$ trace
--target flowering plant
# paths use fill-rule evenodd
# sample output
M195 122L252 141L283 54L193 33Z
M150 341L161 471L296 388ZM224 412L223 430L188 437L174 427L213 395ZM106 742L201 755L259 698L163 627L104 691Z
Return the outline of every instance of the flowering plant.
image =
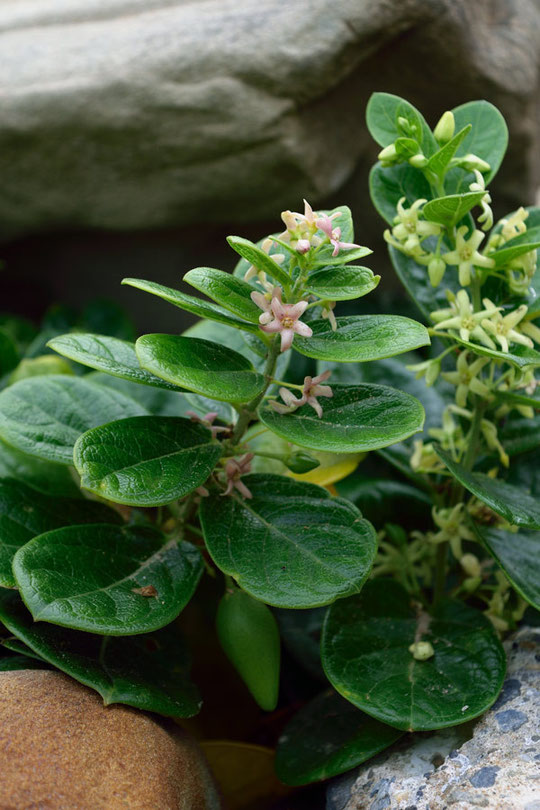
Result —
M201 706L200 694L191 680L180 615L206 577L216 582L221 594L214 619L221 644L261 708L272 711L278 700L281 637L312 673L333 685L292 719L278 746L277 769L282 780L297 785L344 771L385 748L407 730L431 730L476 718L496 700L504 674L504 654L497 633L519 621L527 602L538 604L538 577L530 563L540 527L540 508L520 483L536 475L528 454L540 441L534 417L539 310L531 294L540 239L540 211L519 209L494 227L487 185L501 162L507 142L504 121L490 104L474 102L444 115L433 133L417 110L394 95L376 94L368 106L368 127L383 148L371 177L372 200L389 225L385 235L395 268L429 325L401 315L335 315L336 304L361 298L376 289L380 277L356 263L372 251L355 243L351 213L345 205L329 211L282 212L285 229L255 243L233 235L227 241L241 258L232 274L208 267L192 268L183 279L205 298L136 278L124 282L201 318L182 335L148 334L134 342L81 330L56 335L48 344L59 356L40 356L38 370L9 357L0 398L0 617L9 635L2 643L26 664L53 665L98 691L106 703L120 702L173 717L192 717ZM431 346L429 356L395 357ZM320 653L313 640L322 629ZM12 655L3 666L18 666Z

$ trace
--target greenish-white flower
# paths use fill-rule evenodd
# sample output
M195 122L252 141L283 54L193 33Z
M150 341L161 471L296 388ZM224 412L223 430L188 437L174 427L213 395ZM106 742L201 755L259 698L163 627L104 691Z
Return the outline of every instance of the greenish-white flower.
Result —
M521 305L512 312L503 316L499 310L496 311L482 320L482 327L492 333L504 352L508 352L510 344L514 342L532 348L534 343L531 338L515 329L526 314L528 309L526 305ZM497 309L493 303L487 298L483 298L483 303L486 310L490 310Z
M468 360L469 352L461 352L458 358L455 371L451 372L443 372L441 376L448 382L456 386L456 402L459 407L465 408L469 394L474 393L485 399L490 397L491 392L489 388L478 376L486 364L490 363L490 359L486 357L478 357L470 363Z
M488 335L481 324L484 320L499 312L499 308L490 302L491 306L476 313L466 290L461 289L455 296L449 292L450 307L432 312L431 317L437 324L437 330L457 330L461 338L468 341L472 336L488 347L494 349L495 344Z
M493 259L487 257L478 252L478 248L486 235L479 230L474 230L470 237L466 240L465 235L468 230L467 226L462 226L457 230L456 239L456 249L443 254L443 258L446 263L450 265L457 265L459 273L459 282L461 286L467 286L471 283L472 269L475 266L489 268L493 268L495 264Z

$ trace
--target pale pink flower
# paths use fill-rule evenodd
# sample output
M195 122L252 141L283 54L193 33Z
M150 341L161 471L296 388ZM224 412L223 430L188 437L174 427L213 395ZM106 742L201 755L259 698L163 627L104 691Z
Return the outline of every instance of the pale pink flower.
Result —
M288 389L283 387L279 389L279 394L285 404L282 404L274 400L270 401L270 406L277 412L281 414L291 413L303 405L308 403L315 411L320 419L323 413L321 405L317 402L317 397L332 397L333 393L331 387L326 385L320 385L330 377L331 372L329 370L315 377L305 376L302 391L302 396L298 398Z
M281 333L281 352L285 351L291 347L295 333L303 337L311 337L313 333L311 328L299 319L308 305L308 301L300 301L295 304L283 304L277 296L272 298L271 309L274 319L270 322L261 325L261 329L267 333Z
M227 485L226 490L220 495L224 496L232 494L235 488L245 499L252 499L252 494L248 488L241 480L242 475L250 472L251 468L251 461L254 457L254 453L248 453L238 460L234 459L229 459L225 466L225 473Z
M198 416L194 411L188 410L185 416L189 416L191 421L202 424L210 430L214 439L220 433L226 432L230 431L228 427L213 425L213 423L218 416L218 412L210 412L201 417Z
M279 394L284 402L285 404L280 403L276 400L272 400L268 403L275 411L281 414L286 414L294 411L306 402L304 395L300 398L296 398L290 390L282 386L279 390Z
M262 293L254 291L250 294L252 300L263 312L259 317L259 323L264 325L269 323L274 317L272 310L272 300L275 299L281 301L282 292L280 287L273 287L273 288L271 293Z
M318 219L316 223L318 228L323 231L330 241L334 248L332 255L333 257L337 256L340 250L356 248L360 247L358 244L345 242L340 241L341 237L341 228L337 227L334 230L332 220L337 215L335 214L330 215L332 216L324 215Z
M336 305L336 301L327 301L324 306L322 310L322 318L329 320L332 330L335 331L337 330L337 323L335 315L333 311Z

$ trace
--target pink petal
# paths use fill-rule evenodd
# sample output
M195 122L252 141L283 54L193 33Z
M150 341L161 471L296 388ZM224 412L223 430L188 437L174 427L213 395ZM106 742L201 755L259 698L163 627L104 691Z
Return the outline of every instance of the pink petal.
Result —
M330 238L332 233L332 220L327 215L323 215L322 217L316 220L316 224L317 228L321 230Z
M232 479L228 479L227 487L224 492L221 493L221 497L226 496L231 494L232 493L234 484Z
M325 382L331 375L331 370L328 370L318 375L312 379L312 384L316 385L320 383ZM306 383L307 377L306 377L304 381L304 385Z
M303 337L311 337L313 333L312 329L308 325L301 321L295 321L293 328L294 331Z
M246 485L240 480L239 480L234 483L235 488L239 491L242 496L247 499L251 499L253 497L252 494Z
M286 308L286 315L296 320L298 318L303 314L308 305L308 301L300 301L293 305L288 305Z
M297 405L300 401L294 395L291 391L283 387L279 389L279 393L282 399L289 407L292 405Z
M250 293L251 300L262 310L266 312L270 310L270 302L266 298L264 294L256 291Z
M285 316L286 310L280 299L276 296L273 296L271 305L272 309L275 318L281 320Z
M281 334L281 352L288 350L291 346L293 342L294 334L294 329L282 329Z
M271 313L269 312L263 312L259 317L259 323L262 324L266 324L272 321L273 317Z
M307 253L311 247L310 241L307 239L299 239L296 244L296 249L298 253L303 254Z
M304 215L305 219L309 222L313 222L314 217L313 214L313 210L310 204L304 199L303 198L304 206Z
M340 247L340 243L336 240L334 239L330 239L331 243L334 247L334 249L332 253L332 257L336 257L338 255Z
M312 395L319 397L319 396L326 397L333 397L333 392L330 386L320 385L315 385L312 389Z
M261 324L260 329L266 333L274 333L282 331L282 324L280 320L274 319L271 323L267 324Z
M362 247L360 245L353 243L341 242L339 243L340 249L350 249Z
M278 413L284 415L282 414L287 414L291 412L291 407L285 405L274 400L270 400L269 403L270 407Z
M309 404L316 412L319 418L321 418L323 413L321 405L318 403L315 397L308 397L307 400L307 404Z

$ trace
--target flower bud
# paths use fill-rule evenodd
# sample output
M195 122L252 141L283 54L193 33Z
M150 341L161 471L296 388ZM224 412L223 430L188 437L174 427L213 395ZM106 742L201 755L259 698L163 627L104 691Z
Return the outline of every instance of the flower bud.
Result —
M460 564L466 574L470 577L477 577L481 576L481 568L480 563L478 559L473 553L467 553L462 556L460 560Z
M453 113L450 111L445 111L436 126L433 133L435 138L439 144L444 144L451 140L454 134L455 128L455 121Z
M491 169L491 165L474 154L470 153L459 159L459 163L458 165L467 170L472 171L477 170L481 172L486 172Z
M433 287L437 287L441 282L445 273L446 268L446 264L440 256L436 256L428 263L428 272L431 284Z
M378 154L378 158L384 166L390 166L398 160L397 150L393 143L380 150L382 151Z
M422 169L427 165L428 159L422 154L417 154L412 156L409 160L409 164L415 168Z
M284 463L290 471L296 474L303 474L315 469L320 466L320 462L305 452L299 451L284 459Z
M437 360L433 360L429 365L426 371L425 378L426 386L430 387L434 384L438 377L441 367L441 363Z
M434 650L432 644L429 642L424 641L420 641L412 644L408 648L414 659L420 661L424 661L430 659L434 654Z

